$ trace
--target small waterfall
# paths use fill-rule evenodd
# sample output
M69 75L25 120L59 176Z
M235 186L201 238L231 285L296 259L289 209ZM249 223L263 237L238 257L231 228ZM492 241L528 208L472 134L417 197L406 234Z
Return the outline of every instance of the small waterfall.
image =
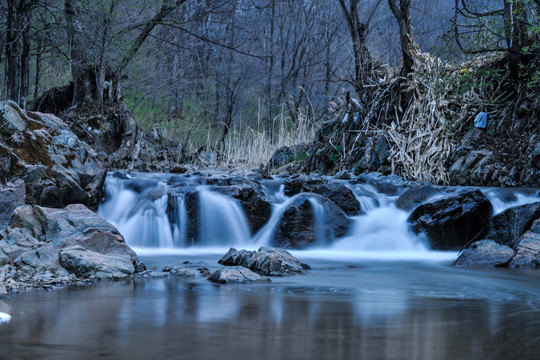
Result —
M493 216L511 207L523 205L536 202L540 202L540 195L538 190L532 189L517 189L519 190L504 188L491 188L482 190L485 196L489 199L493 206Z
M106 188L106 202L99 207L98 214L113 224L124 237L129 245L135 247L153 247L172 248L182 240L174 239L172 226L167 213L168 194L166 192L166 184L158 183L146 189L141 189L141 193L125 187L125 182L120 179L108 177ZM179 227L175 236L179 237L183 236Z
M310 197L309 200L312 209L314 222L314 228L316 243L323 243L325 239L326 233L326 218L325 209L321 202L319 198L314 197Z
M365 215L357 216L350 235L339 240L334 244L330 249L366 252L426 252L430 249L421 238L412 233L407 222L408 213L391 206L377 208L369 211Z
M287 198L284 194L284 186L282 185L280 189L282 196L279 198L284 200L279 203L273 205L270 219L267 222L259 231L255 236L255 243L259 246L266 246L270 245L272 240L275 229L279 222L282 216L285 211L300 195L300 194Z
M239 204L234 200L226 196L201 187L199 191L199 236L201 245L210 246L236 245L249 244L251 237L246 218Z
M352 223L346 236L334 240L330 224L333 214L328 213L330 208L328 200L316 194L302 193L289 197L285 195L284 178L262 180L257 184L264 192L264 200L270 202L272 207L270 217L264 226L253 236L250 232L247 219L239 202L231 196L214 190L214 187L223 187L224 193L234 192L246 197L248 206L252 200L244 185L229 185L223 180L224 185L216 185L212 175L137 174L117 177L113 174L107 177L105 190L106 196L98 211L100 215L116 226L129 245L137 248L188 249L192 251L233 246L251 248L274 244L274 236L296 239L288 226L278 228L283 215L291 205L301 207L303 220L287 225L298 226L312 245L308 251L320 251L326 256L331 252L342 256L356 254L371 258L379 256L386 258L389 253L404 259L419 256L433 256L426 239L413 233L407 221L408 213L395 207L396 196L387 196L377 191L375 187L367 184L352 184L346 181L339 181L352 190L363 211L360 215L349 217ZM538 190L530 189L499 189L490 188L482 190L492 203L496 213L513 206L540 201ZM302 228L303 221L309 221L306 227Z
M173 243L175 247L187 246L187 230L188 216L185 203L185 200L183 196L178 196L170 195L169 199L169 203L167 205L167 212L169 215L169 220L171 224L172 230Z
M382 206L388 205L390 202L389 198L378 192L373 186L365 184L361 185L351 186L350 187L356 198L360 204L363 211L369 211Z

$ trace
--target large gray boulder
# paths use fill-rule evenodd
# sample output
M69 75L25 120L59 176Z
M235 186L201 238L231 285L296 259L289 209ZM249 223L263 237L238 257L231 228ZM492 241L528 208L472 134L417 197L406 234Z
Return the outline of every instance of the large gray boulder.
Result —
M238 250L231 248L218 262L223 265L230 266L243 266L261 275L270 276L283 276L306 273L310 269L309 265L305 264L301 262L284 249L264 247L261 247L258 251Z
M244 267L240 266L235 266L233 267L224 267L217 270L208 277L208 280L213 282L227 284L259 283L267 283L271 280L257 274L250 270Z
M61 207L73 203L81 203L96 209L101 198L102 187L106 173L105 164L91 147L76 136L65 122L53 115L33 112L25 112L12 101L0 102L0 129L6 130L0 132L0 180L14 181L21 178L26 184L26 203L55 207Z
M8 227L0 231L0 268L0 284L8 283L10 287L31 286L43 284L72 282L81 279L113 279L124 278L133 274L140 263L135 253L126 243L116 228L83 205L75 204L58 209L27 205L17 208ZM17 282L13 283L14 278Z
M78 246L74 246L60 250L60 263L68 272L72 273L81 278L92 278L103 279L107 278L118 279L124 278L134 273L134 265L129 254L103 254Z
M514 256L515 252L510 247L496 243L495 241L489 240L482 240L473 243L471 246L463 251L453 265L459 267L503 267L507 266Z
M442 250L453 250L460 249L475 239L482 239L488 229L492 210L492 205L488 199L478 190L465 190L455 195L446 197L435 201L426 203L419 206L411 213L408 220L416 233L425 233L429 240L433 249Z

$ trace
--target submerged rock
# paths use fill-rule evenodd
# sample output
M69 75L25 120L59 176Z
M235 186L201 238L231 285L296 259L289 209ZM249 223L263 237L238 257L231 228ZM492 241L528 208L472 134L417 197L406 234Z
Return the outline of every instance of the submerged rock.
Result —
M510 247L496 243L495 241L489 240L482 240L473 243L471 246L463 251L453 265L459 267L503 267L507 266L514 256L515 252Z
M213 282L227 284L254 283L265 283L270 282L270 280L252 271L247 268L240 266L235 266L231 267L224 267L217 270L208 277L208 280Z
M438 250L454 250L459 249L466 245L474 239L481 239L483 234L487 233L489 226L489 222L492 210L492 206L488 199L478 190L465 190L455 195L451 196L431 202L420 205L413 211L408 220L416 233L425 233L430 241L432 248Z
M310 269L309 265L305 264L301 262L284 249L264 247L261 247L258 251L238 250L231 248L218 262L223 265L230 266L234 266L239 265L247 268L259 274L267 276L283 276L306 273Z

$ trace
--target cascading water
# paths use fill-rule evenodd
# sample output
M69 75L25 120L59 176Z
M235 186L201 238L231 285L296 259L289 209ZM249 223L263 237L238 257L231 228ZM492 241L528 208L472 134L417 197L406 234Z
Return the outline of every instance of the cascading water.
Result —
M212 246L235 245L244 245L249 244L251 236L244 213L239 205L232 199L224 195L210 191L203 187L198 191L199 201L199 231L201 244Z
M489 199L493 206L493 216L511 207L533 203L540 201L538 190L532 189L520 189L496 188L483 189L484 195Z
M334 244L330 249L366 252L372 251L377 252L385 252L389 251L398 252L426 252L430 249L424 241L410 230L407 221L408 213L391 206L384 206L368 211L365 215L357 216L350 235L339 240Z
M329 223L331 215L321 196L309 193L302 193L289 197L285 196L283 179L266 180L259 183L272 206L270 218L256 234L250 234L248 222L239 202L232 197L216 191L207 179L195 177L177 177L173 179L167 174L136 174L132 180L108 175L106 182L106 199L100 207L98 213L117 227L124 236L129 245L139 248L182 248L239 246L252 249L265 245L273 245L276 232L282 222L285 212L292 206L309 203L314 241L309 251L327 254L333 252L348 256L352 254L400 254L405 258L411 258L411 254L433 256L426 239L413 233L407 223L408 213L395 207L396 198L379 193L373 186L340 181L352 190L362 209L362 214L349 217L352 224L348 233L341 238L329 239ZM509 207L540 200L536 190L512 193L498 189L482 189L494 206L494 214Z

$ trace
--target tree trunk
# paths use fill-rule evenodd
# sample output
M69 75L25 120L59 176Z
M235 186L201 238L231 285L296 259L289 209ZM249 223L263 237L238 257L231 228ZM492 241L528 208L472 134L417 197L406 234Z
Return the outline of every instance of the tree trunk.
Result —
M504 1L504 10L505 28L508 51L508 63L511 75L514 79L518 78L520 70L520 66L523 62L524 55L523 48L529 43L527 27L528 25L528 21L527 12L523 1Z
M20 102L20 82L19 84L21 71L20 60L21 47L18 36L20 29L20 16L17 11L16 0L7 0L6 36L5 51L6 55L5 94L7 98L18 103Z
M358 96L362 102L368 102L365 98L366 93L363 87L368 84L373 71L373 63L370 52L366 43L366 39L369 28L369 24L373 16L381 1L377 1L365 23L361 22L359 17L358 6L360 0L350 0L348 7L344 0L339 0L345 19L346 19L353 47L354 65L355 69L353 85Z
M64 12L66 19L66 27L70 57L70 63L74 87L72 105L83 106L88 105L92 106L101 105L104 99L103 84L109 77L109 92L111 96L107 100L113 104L121 98L120 83L123 77L123 72L139 50L156 25L160 24L178 7L188 0L164 0L158 12L142 26L142 30L134 40L121 60L118 66L109 72L108 69L103 69L106 61L91 62L85 50L83 31L79 18L79 12L75 5L75 0L64 0Z
M387 0L394 16L398 22L400 37L400 43L402 51L403 63L402 74L406 76L411 73L414 62L415 47L410 22L410 4L411 0Z

